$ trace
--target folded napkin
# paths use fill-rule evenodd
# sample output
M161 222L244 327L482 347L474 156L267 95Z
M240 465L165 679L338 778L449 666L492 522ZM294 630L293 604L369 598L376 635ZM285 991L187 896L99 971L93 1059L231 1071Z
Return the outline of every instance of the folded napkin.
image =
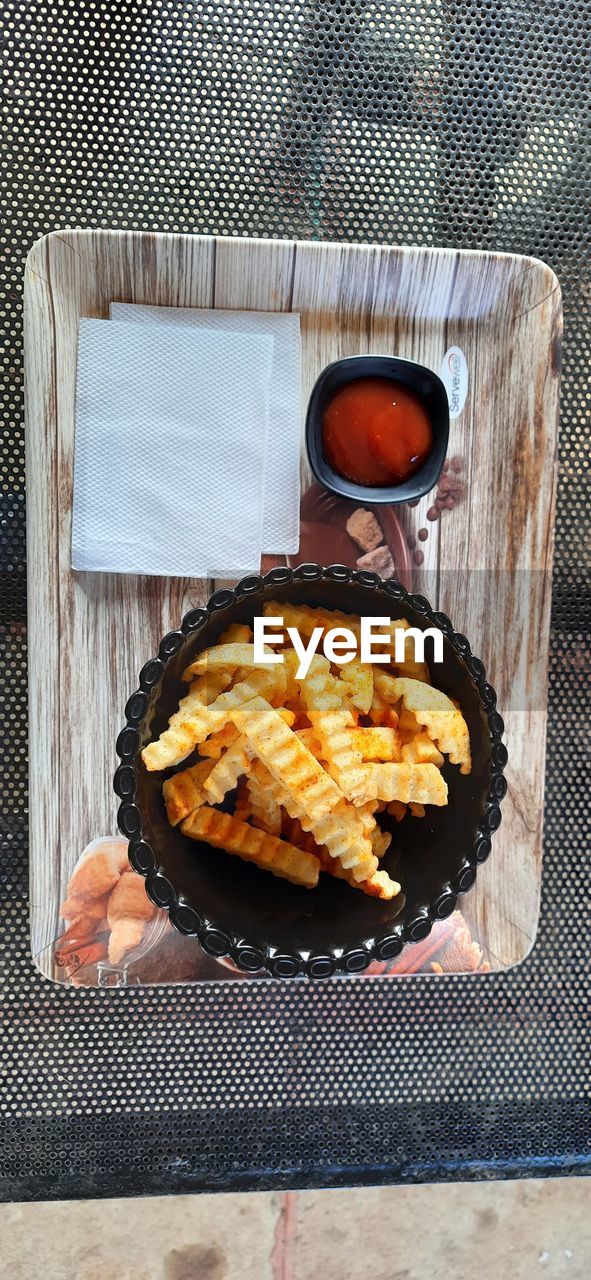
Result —
M72 564L74 569L169 576L233 578L258 571L262 544L263 491L273 338L263 333L226 333L209 329L84 319L80 321L76 398L76 420L72 544Z
M247 333L265 334L273 338L274 345L270 387L269 428L264 491L263 534L263 551L268 554L283 555L296 554L299 545L300 459L301 417L300 394L300 332L299 315L290 313L255 312L161 307L137 304L111 303L110 314L113 321L140 324L180 325L240 335Z

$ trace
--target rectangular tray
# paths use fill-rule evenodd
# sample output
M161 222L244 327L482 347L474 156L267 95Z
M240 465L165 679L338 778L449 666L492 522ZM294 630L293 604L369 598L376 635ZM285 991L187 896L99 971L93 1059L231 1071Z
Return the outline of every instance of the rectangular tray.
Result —
M507 728L509 793L490 861L480 869L476 886L462 904L462 916L492 970L522 962L535 940L540 892L547 664L554 513L561 307L559 282L547 266L531 258L480 252L122 232L65 230L48 235L34 246L27 261L25 285L25 338L30 719L30 869L32 954L47 977L61 977L52 946L63 928L58 914L73 867L89 840L116 832L116 804L112 789L116 736L141 666L188 609L204 602L214 586L212 582L76 573L70 567L75 380L79 316L107 316L111 300L174 306L296 311L301 314L304 406L320 369L334 359L363 352L399 354L439 370L449 348L460 346L468 365L468 395L462 414L451 422L450 455L461 455L466 494L448 518L430 525L423 567L414 569L413 590L427 595L470 639L495 685ZM425 525L432 496L402 514L409 536ZM303 485L311 479L303 456Z

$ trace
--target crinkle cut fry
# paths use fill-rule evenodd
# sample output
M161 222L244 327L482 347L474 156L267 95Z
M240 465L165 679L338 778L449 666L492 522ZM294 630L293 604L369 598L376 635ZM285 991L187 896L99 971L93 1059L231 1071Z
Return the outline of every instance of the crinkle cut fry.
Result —
M206 795L204 788L204 784L215 764L215 760L200 760L193 766L173 775L163 783L163 794L168 820L174 826L183 820L191 812L205 801Z
M215 733L210 734L199 746L200 755L216 760L220 758L224 750L230 747L236 741L239 736L238 730L232 722L228 722L222 729Z
M194 809L204 803L221 804L227 792L235 788L240 777L248 771L253 753L247 742L231 722L218 735L213 735L200 746L201 751L217 737L220 744L213 752L190 768L175 774L163 783L163 794L170 823L175 826ZM279 713L288 724L293 717L283 708ZM245 796L244 801L245 813L249 806ZM220 745L225 736L226 750Z
M333 810L342 798L340 790L314 757L282 719L278 711L271 707L262 697L255 697L247 703L232 710L232 719L276 780L298 799L314 821Z
M364 760L398 760L399 742L396 730L389 726L369 726L367 727L360 727L351 731L353 741L357 749L361 751Z
M262 668L267 669L269 663L256 663L254 653L254 644L250 642L237 641L229 643L219 644L202 651L184 671L182 678L189 681L196 675L211 673L217 669L224 669L234 671L238 668L255 669ZM273 656L273 650L264 645L264 654Z
M391 832L382 831L377 824L371 834L372 849L376 857L380 860L384 857L390 846L392 838Z
M399 883L391 879L387 872L383 870L378 870L370 877L363 881L356 881L350 870L345 870L337 860L331 858L329 854L323 849L320 854L321 868L323 872L343 880L352 887L360 890L367 895L385 900L390 900L399 894L401 887Z
M403 676L411 677L429 685L431 681L431 675L427 663L423 661L418 661L407 650L413 645L412 653L414 654L414 642L412 638L405 639L404 648L404 660L399 663L395 661L395 631L408 631L412 625L405 619L399 619L392 623L390 631L393 650L393 657L392 662L397 672L401 672Z
M226 749L232 746L239 737L239 732L233 722L229 721L221 730L208 736L199 746L200 755L218 760ZM287 708L279 707L278 711L285 723L291 727L295 720L295 714Z
M355 657L350 662L339 667L340 678L347 691L353 705L364 714L368 714L372 704L374 685L374 677L372 664L362 663L359 657Z
M240 777L248 772L252 758L253 752L243 735L239 735L235 742L225 751L206 778L204 784L205 798L212 804L221 804L227 793L235 788Z
M262 762L253 761L252 774L259 779L261 784L272 790L277 801L292 818L299 820L304 831L311 833L318 844L325 845L331 857L338 859L345 869L350 868L355 879L360 881L369 878L378 869L378 861L373 852L365 820L343 797L333 811L316 820L312 819L307 811L294 795L268 772Z
M388 727L361 727L347 729L346 733L353 749L360 752L364 761L373 760L380 761L398 760L399 752L398 736L395 729ZM296 730L300 739L317 758L323 759L321 743L313 728Z
M393 678L388 684L382 683L383 689L388 688L392 700L402 698L404 706L414 715L419 724L424 725L430 737L436 744L441 752L447 755L452 763L459 765L462 774L469 774L471 770L471 761L469 731L465 720L461 712L447 695L441 691L433 688L427 688L420 681L404 678Z
M253 825L276 836L280 835L282 826L282 816L281 807L277 801L271 788L262 784L255 770L251 770L247 783L248 802Z
M349 615L342 612L285 603L281 605L272 602L264 606L263 613L267 616L283 616L285 627L296 627L302 635L309 637L315 627L322 626L325 631L337 627L344 627L353 632L359 645L361 621L359 615ZM395 664L396 670L412 678L416 678L430 685L431 678L428 666L423 662L417 662L406 653L407 647L413 642L409 639L408 646L405 640L405 658L403 663ZM411 625L406 618L391 619L387 635L384 627L384 638L389 638L393 655L396 631L408 631Z
M248 677L220 695L208 707L190 693L182 700L178 711L172 716L168 727L157 741L151 743L140 753L145 766L149 771L161 770L181 762L206 737L224 727L235 708L263 693L272 691L281 677L282 668L278 666L265 671L253 671Z
M359 804L376 799L389 802L398 801L407 804L411 802L441 806L447 805L447 785L439 769L433 764L386 763L362 765L357 799Z
M232 675L231 671L224 668L219 668L214 672L200 676L191 683L189 692L198 697L204 705L211 705L230 683Z
M313 667L302 682L302 693L308 717L320 742L322 759L326 761L326 767L346 797L350 798L358 784L358 775L362 760L361 751L356 748L348 731L351 727L351 715L344 705L337 679L331 675L327 659L316 659Z
M412 763L432 763L441 768L444 764L444 757L425 730L420 730L410 741L403 744L400 752L402 761Z
M253 637L252 630L248 624L232 623L219 637L218 644L226 644L238 642L251 642Z
M251 812L250 801L247 788L247 779L245 775L238 782L236 798L234 809L234 817L239 820L246 822L251 818Z
M298 849L289 843L238 820L233 816L203 805L194 811L182 824L181 829L184 834L193 839L202 841L255 864L260 868L300 886L312 888L318 883L319 871L319 861L314 855Z
M185 726L185 722L189 717L199 715L202 709L206 708L216 701L231 680L231 673L221 669L210 675L201 677L192 683L187 694L180 702L178 709L170 718L168 727L157 741L148 745L141 753L143 762L149 771L166 768L181 762L193 749L195 744L192 733ZM169 743L177 742L177 753L169 753L169 759L157 749L165 734L169 734ZM159 764L148 762L161 758L167 762Z
M352 631L358 640L360 632L360 619L358 615L349 615L336 611L302 605L296 605L286 602L279 604L275 602L269 602L263 606L263 612L265 616L278 616L283 617L285 627L295 627L302 636L309 637L315 628L320 627L325 631L337 627L345 627Z

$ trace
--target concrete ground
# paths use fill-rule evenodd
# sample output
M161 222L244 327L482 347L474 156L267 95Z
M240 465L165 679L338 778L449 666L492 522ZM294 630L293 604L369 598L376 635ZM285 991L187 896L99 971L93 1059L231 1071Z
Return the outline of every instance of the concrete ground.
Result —
M0 1280L176 1280L534 1280L588 1280L591 1275L591 1179L573 1179L334 1191L241 1194L0 1206Z

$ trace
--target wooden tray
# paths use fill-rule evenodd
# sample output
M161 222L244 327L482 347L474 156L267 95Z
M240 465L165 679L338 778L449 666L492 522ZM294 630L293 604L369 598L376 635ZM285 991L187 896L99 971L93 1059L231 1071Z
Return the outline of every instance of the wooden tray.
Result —
M469 386L465 409L451 424L450 453L461 456L466 492L457 507L434 525L424 519L432 497L403 515L409 534L428 524L424 567L415 570L414 585L448 614L486 662L507 725L509 794L491 858L461 909L494 969L523 961L535 939L540 889L547 661L553 532L561 302L557 279L542 262L524 257L474 252L74 230L50 234L33 247L26 266L25 313L30 721L30 867L32 952L44 973L55 974L47 949L61 931L58 910L75 863L88 841L116 831L116 806L112 788L116 736L140 667L187 609L203 602L213 588L212 582L76 573L70 567L75 375L79 316L107 316L111 300L179 306L298 311L302 318L304 405L319 371L334 358L368 351L401 354L440 370L446 350L459 345L468 362Z

